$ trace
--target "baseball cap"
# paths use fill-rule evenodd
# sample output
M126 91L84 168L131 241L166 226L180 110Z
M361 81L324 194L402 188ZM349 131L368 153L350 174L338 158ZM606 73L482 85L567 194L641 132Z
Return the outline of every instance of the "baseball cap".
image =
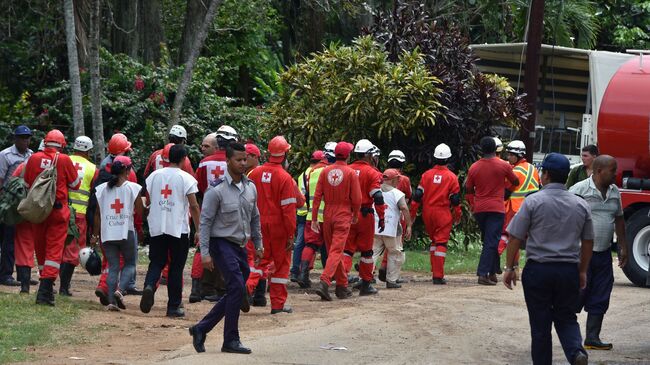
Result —
M126 167L130 167L132 166L132 162L130 158L130 157L122 155L118 156L116 156L113 160L113 165L117 164L121 164Z
M382 176L383 180L391 180L395 178L397 178L401 176L400 172L396 169L388 169L384 171Z
M319 161L323 159L324 158L324 154L323 151L319 150L312 152L311 159L313 161Z
M551 153L546 156L541 165L541 169L547 170L566 171L566 172L570 171L570 163L567 157L561 154L557 153Z
M354 145L350 143L343 141L339 142L338 142L334 150L335 156L338 158L345 158L349 157L351 151L354 149Z
M261 153L259 149L256 145L251 143L247 143L246 145L245 143L245 148L247 155L254 155L259 158L261 155Z
M32 135L32 131L28 127L24 125L19 125L14 131L14 136L30 136Z

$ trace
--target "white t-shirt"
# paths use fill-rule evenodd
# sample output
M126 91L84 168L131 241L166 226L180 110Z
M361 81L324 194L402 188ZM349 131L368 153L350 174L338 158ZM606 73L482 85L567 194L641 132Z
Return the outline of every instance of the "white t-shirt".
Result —
M129 231L134 231L134 211L135 201L138 197L142 188L139 184L128 181L126 181L120 186L108 187L108 183L103 183L96 187L96 193L95 193L100 211L101 223L101 238L102 242L123 240L127 239Z
M146 180L146 184L150 203L150 210L148 216L149 232L152 237L167 234L172 236L178 238L183 234L189 234L190 230L189 223L189 202L186 195L198 193L197 181L194 177L179 168L171 167L167 167L152 172Z
M384 229L381 233L378 226L379 218L375 211L375 234L380 236L397 237L400 233L400 226L401 212L399 208L399 201L406 195L397 188L392 189L388 191L381 190L383 195L386 208L384 215Z

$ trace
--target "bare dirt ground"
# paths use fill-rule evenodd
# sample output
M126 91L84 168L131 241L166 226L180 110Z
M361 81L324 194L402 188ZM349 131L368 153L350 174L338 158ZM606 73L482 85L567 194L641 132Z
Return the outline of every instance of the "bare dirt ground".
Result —
M139 311L139 296L126 296L127 310L117 313L103 311L97 303L97 310L89 310L79 322L78 335L83 338L82 344L51 348L32 349L41 364L201 364L208 363L231 364L529 364L530 336L527 314L521 286L509 291L500 283L495 287L477 286L475 276L466 275L450 276L448 286L433 286L423 273L404 273L404 277L412 281L399 290L382 290L374 297L355 297L344 301L323 302L314 294L307 293L291 283L288 303L294 307L294 314L270 315L270 308L252 308L251 312L240 317L240 331L242 342L253 349L253 355L236 355L220 353L223 327L221 323L207 337L205 354L195 354L187 329L209 311L211 303L185 304L186 319L169 319L165 317L166 289L162 286L156 297L157 301L152 312L146 315ZM614 343L613 351L590 351L590 362L596 364L650 364L650 290L633 287L617 267L611 307L606 317L602 334L603 339ZM93 291L96 280L78 270L73 281L74 299L96 302ZM566 363L558 339L554 334L554 363ZM330 345L345 347L345 351L322 349ZM583 333L586 314L581 313L579 319ZM142 282L144 274L143 268L139 268L138 283ZM189 293L189 287L185 287L184 301Z

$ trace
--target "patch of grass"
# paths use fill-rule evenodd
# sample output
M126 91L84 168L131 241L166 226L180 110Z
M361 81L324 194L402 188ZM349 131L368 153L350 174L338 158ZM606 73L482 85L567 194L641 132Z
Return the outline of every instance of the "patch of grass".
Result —
M450 245L447 252L445 264L445 274L451 274L475 273L478 264L482 247L478 244L470 244L466 250L458 245ZM401 269L405 271L426 272L430 272L431 268L429 251L406 251L406 259L404 264ZM519 266L522 267L525 262L525 252L521 251ZM502 266L505 265L505 251L501 259Z
M75 324L83 310L94 308L90 303L79 301L72 301L68 298L56 297L56 307L38 305L34 303L35 295L23 295L0 293L0 363L5 363L29 360L31 356L25 351L29 347L39 347L75 343L77 335L71 329Z

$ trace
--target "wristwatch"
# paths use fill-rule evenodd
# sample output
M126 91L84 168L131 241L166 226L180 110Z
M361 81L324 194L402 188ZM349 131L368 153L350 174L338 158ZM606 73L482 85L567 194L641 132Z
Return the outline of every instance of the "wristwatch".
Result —
M504 268L504 272L514 272L518 267L516 264L515 266L509 267L505 266Z

